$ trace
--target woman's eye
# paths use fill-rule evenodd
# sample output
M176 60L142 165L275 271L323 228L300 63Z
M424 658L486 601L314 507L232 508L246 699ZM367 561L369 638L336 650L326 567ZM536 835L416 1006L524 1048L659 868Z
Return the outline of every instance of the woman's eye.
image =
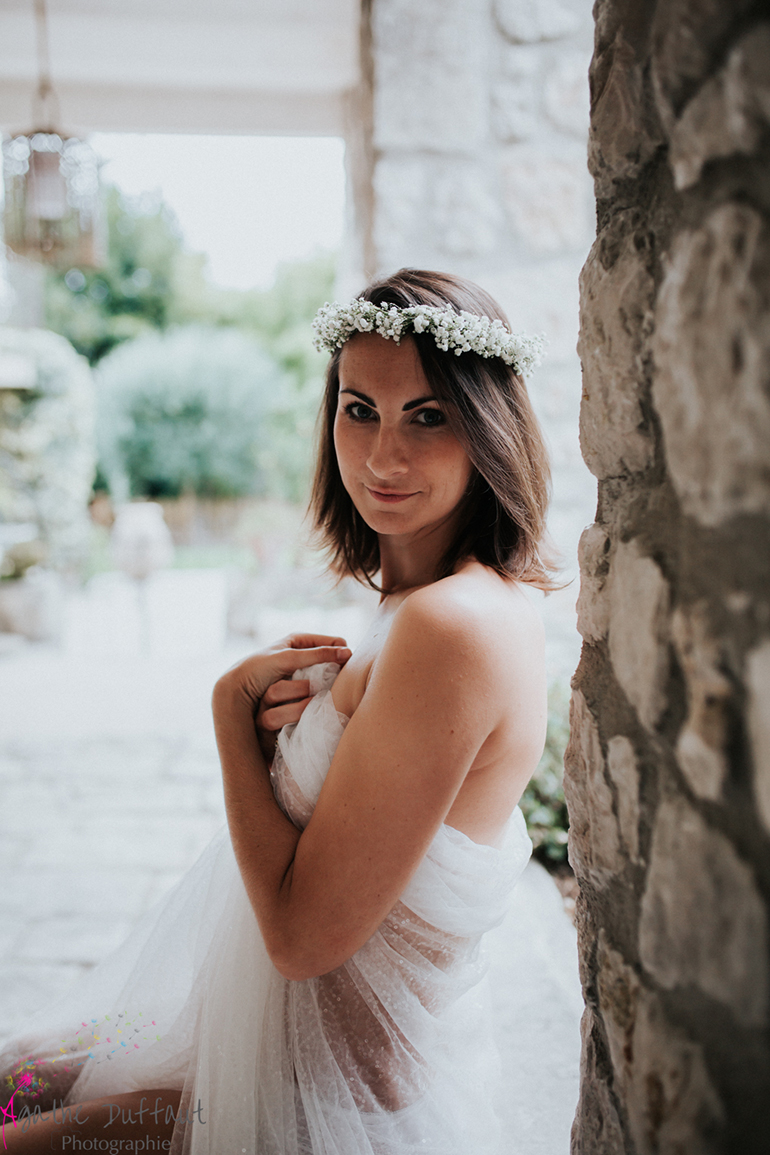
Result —
M345 406L344 412L348 416L357 421L369 421L374 415L373 410L365 404L360 402L352 402Z
M446 419L444 415L440 410L434 409L423 409L418 412L415 417L415 421L420 424L430 427L435 427L445 424Z

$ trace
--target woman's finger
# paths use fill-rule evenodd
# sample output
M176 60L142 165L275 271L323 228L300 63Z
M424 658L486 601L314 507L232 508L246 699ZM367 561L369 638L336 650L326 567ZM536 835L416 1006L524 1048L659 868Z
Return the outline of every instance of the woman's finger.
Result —
M318 647L286 650L276 655L277 665L282 674L290 674L299 669L303 669L316 664L332 662L342 665L351 657L351 651L348 647L325 646Z
M267 708L290 701L300 700L310 696L310 682L306 679L298 679L294 680L282 679L271 684L262 697L262 702Z
M261 712L258 721L261 728L268 731L277 731L286 725L296 723L312 700L310 696L303 700L277 706Z
M324 635L312 634L298 633L290 635L286 640L289 648L296 649L307 649L321 647L346 647L346 640L343 638Z
M230 669L216 685L225 687L225 693L235 690L240 694L244 694L256 706L272 685L291 677L296 671L317 664L333 662L342 665L351 657L351 651L348 647L328 646L309 648L287 648L260 652L245 659Z

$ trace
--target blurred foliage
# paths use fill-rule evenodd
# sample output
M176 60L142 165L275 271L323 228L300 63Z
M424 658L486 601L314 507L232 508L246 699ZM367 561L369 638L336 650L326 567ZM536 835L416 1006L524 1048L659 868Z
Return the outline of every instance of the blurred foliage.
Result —
M132 200L123 197L116 187L106 189L106 211L108 234L108 252L106 266L97 270L72 268L64 272L49 271L46 283L46 321L48 328L65 336L94 365L114 347L149 330L165 328L172 321L181 285L185 285L184 293L195 292L190 282L198 282L205 288L202 258L185 254L181 232L172 213L158 198L149 194Z
M112 395L101 404L99 440L103 450L94 488L109 488L121 472L129 478L131 493L155 496L187 491L214 496L257 492L296 502L304 499L309 476L313 429L327 358L313 347L310 323L319 305L333 296L335 256L327 253L280 266L271 289L242 291L217 288L206 280L206 256L187 252L175 216L156 195L128 198L114 187L107 188L108 258L104 269L49 272L46 284L47 327L63 335L95 366L127 342L142 341L132 373L146 375L146 384L122 382L123 403ZM237 331L251 339L260 383L253 397L244 397L243 422L224 415L232 400L217 401L216 373L204 339L199 340L202 363L207 366L197 387L195 359L186 355L184 374L176 373L166 359L162 377L152 370L152 358L164 345L152 342L152 335L193 326L198 332ZM257 365L266 366L266 357L273 365L271 385ZM243 443L253 433L251 458ZM117 414L122 414L123 432L116 433ZM167 405L161 397L166 388L173 390ZM111 364L106 381L118 370Z
M31 374L31 388L0 389L0 522L31 524L46 547L46 564L62 571L77 571L87 550L88 526L86 507L93 480L96 453L94 439L95 393L93 377L88 365L62 336L40 329L0 326L0 358L20 361Z
M181 326L162 333L147 333L105 357L98 368L98 435L101 466L113 494L120 496L177 497L186 492L214 498L239 496L266 490L259 457L269 441L271 399L282 394L282 373L253 337L233 329L214 329L202 326Z
M0 550L0 581L9 580L14 580L23 576L27 570L45 561L46 551L44 543L39 540L19 543L7 547L4 551Z
M554 683L549 690L547 734L543 756L520 801L520 806L526 820L528 831L534 847L534 857L550 868L567 861L567 833L569 824L566 804L563 791L563 758L569 736L569 700L567 690L559 683Z
M336 264L335 255L328 253L321 253L304 261L285 263L278 267L274 284L270 289L243 291L217 289L207 286L207 296L198 302L204 313L198 317L178 318L210 321L222 325L232 325L254 333L269 352L301 390L311 379L323 379L328 355L317 351L313 345L310 324L319 306L333 296Z
M65 336L94 365L118 344L153 329L162 330L171 325L193 323L240 328L253 333L300 387L309 377L322 375L326 358L313 348L309 325L319 305L333 295L336 258L332 253L321 253L306 260L280 265L271 289L243 291L217 288L206 280L206 256L186 251L181 231L172 211L154 193L131 199L112 186L105 191L108 234L108 255L105 267L98 270L72 268L64 272L49 271L46 286L46 327Z

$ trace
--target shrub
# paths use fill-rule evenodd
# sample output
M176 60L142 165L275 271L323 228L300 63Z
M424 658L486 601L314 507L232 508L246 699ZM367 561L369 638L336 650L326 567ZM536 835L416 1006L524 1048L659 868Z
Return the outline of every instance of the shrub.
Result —
M270 409L280 402L284 389L281 372L254 338L234 329L189 326L172 329L163 334L149 333L117 348L100 363L97 375L99 398L97 430L101 470L115 496L174 497L186 492L209 497L231 497L266 491L259 457L269 443Z
M563 791L563 758L569 736L568 696L563 686L555 682L549 691L547 734L543 756L519 803L534 847L534 857L550 868L567 862L567 833L569 824L566 804Z
M0 327L0 355L10 368L23 371L18 387L0 389L0 522L35 524L45 551L44 561L55 569L76 572L87 552L89 536L88 498L94 473L95 457L94 430L95 393L92 374L85 360L61 336L41 330ZM32 564L29 548L17 551L4 576L21 573Z

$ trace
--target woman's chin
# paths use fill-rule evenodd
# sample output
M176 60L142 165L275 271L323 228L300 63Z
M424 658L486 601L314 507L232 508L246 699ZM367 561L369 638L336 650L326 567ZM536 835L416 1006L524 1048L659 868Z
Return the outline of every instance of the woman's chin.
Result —
M414 522L414 519L396 515L394 511L390 513L375 512L362 515L370 529L377 534L383 536L397 536L410 535L420 528L419 524Z
M415 515L416 511L405 508L407 502L390 504L376 503L374 499L368 499L353 502L358 512L369 528L375 532L387 534L412 532L419 524L421 519Z

